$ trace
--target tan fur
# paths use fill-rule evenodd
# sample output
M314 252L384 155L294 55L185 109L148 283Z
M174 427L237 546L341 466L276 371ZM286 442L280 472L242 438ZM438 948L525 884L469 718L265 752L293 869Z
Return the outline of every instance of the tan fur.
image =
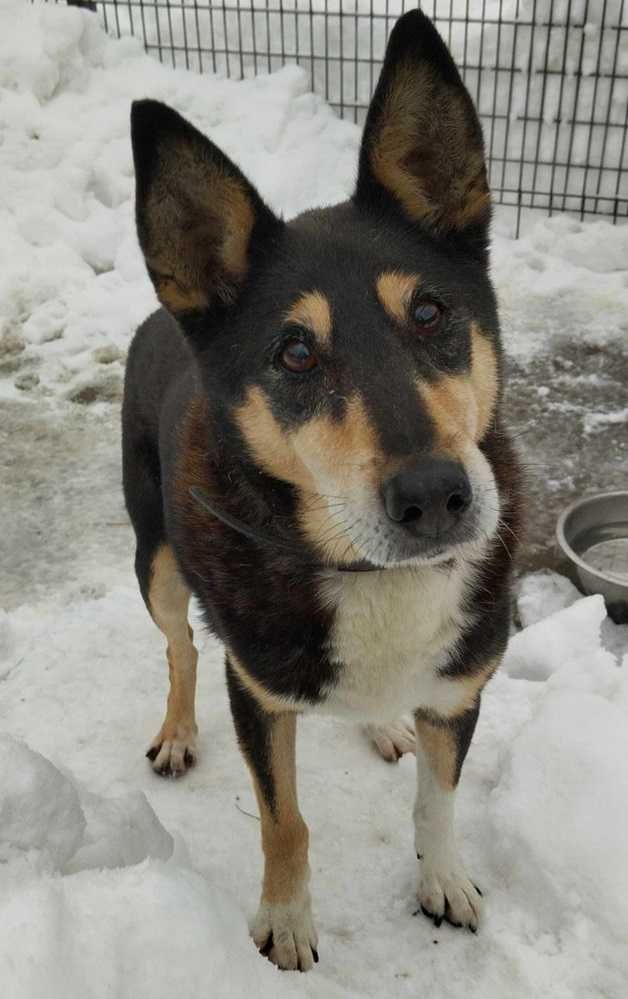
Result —
M457 750L455 735L452 730L442 725L434 725L424 719L416 718L416 732L422 748L428 759L432 773L441 789L448 791L453 790L456 785L456 772Z
M273 415L269 401L262 389L253 385L248 391L244 402L239 409L235 411L235 419L243 435L250 453L261 467L271 475L307 490L313 489L314 485L312 477L294 450L289 444L289 436L282 428Z
M440 787L448 792L456 787L457 759L457 746L454 733L442 720L453 722L456 718L477 705L480 693L499 666L499 659L491 659L482 667L469 675L448 679L457 695L452 703L452 710L448 711L445 705L439 705L438 713L433 713L434 722L430 721L431 711L418 713L415 719L416 731L422 747L429 760L431 769Z
M470 379L477 406L477 440L481 440L488 429L493 418L497 402L499 389L498 374L498 364L494 346L490 340L484 335L476 324L472 324L472 359Z
M160 301L168 310L174 314L207 308L209 302L209 296L199 289L187 286L173 277L166 276L157 272L154 267L154 276L156 292ZM163 265L162 260L157 263Z
M381 303L391 318L400 323L405 323L408 319L408 308L414 292L420 280L419 275L410 275L396 271L382 273L378 278L376 284L377 295Z
M324 345L328 343L331 336L332 324L332 314L330 302L320 291L313 291L302 295L292 306L284 317L284 323L299 325L313 332L318 343Z
M470 674L457 677L448 677L447 680L456 696L450 711L444 706L439 706L438 715L444 718L451 719L473 708L482 690L498 668L500 659L491 659L483 666Z
M432 66L407 63L399 65L386 97L371 151L371 167L376 178L401 204L407 216L413 220L426 222L441 230L459 229L486 216L490 202L482 147L473 133L469 120L470 109L464 94L455 88L445 86Z
M272 905L290 903L302 888L308 877L308 829L300 813L297 799L295 753L296 715L292 713L282 713L273 718L271 730L271 749L270 760L275 792L275 806L272 813L257 782L253 768L251 768L260 814L265 867L262 892L262 900Z
M215 165L199 154L194 145L169 143L161 152L161 168L148 192L142 230L142 242L146 260L160 300L173 314L206 307L214 296L229 302L247 271L249 242L255 220L253 207L245 190L237 179L226 175Z
M193 633L188 624L188 610L190 591L181 576L171 547L163 544L158 550L153 560L148 602L153 619L166 638L170 681L166 716L159 738L163 741L183 740L196 734L195 703L196 672L198 655L192 641Z
M463 374L443 376L433 383L419 382L418 388L426 404L437 432L438 446L441 452L457 457L462 457L470 441L476 444L482 440L490 424L496 404L498 391L497 358L492 344L481 332L476 324L472 324L471 338L472 350L471 369Z
M327 416L315 417L293 432L285 432L273 415L267 397L258 386L248 390L246 400L235 415L248 447L256 462L269 473L298 487L301 491L299 502L299 518L305 535L325 551L326 557L350 560L356 554L344 535L330 529L330 514L321 497L344 498L377 486L390 471L361 399L357 394L348 400L344 419L336 422Z
M267 397L258 386L249 389L245 402L236 413L236 418L251 453L265 470L306 490L317 492L319 476L315 467L320 461L320 474L336 480L348 488L364 482L378 480L376 472L384 466L386 460L359 395L352 396L347 402L344 419L338 422L327 416L314 417L294 431L285 432L273 415Z

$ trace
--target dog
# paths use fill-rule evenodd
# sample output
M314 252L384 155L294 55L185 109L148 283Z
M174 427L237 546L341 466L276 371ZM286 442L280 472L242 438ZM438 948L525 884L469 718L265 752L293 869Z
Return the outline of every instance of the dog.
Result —
M179 775L196 761L195 691L197 656L187 614L190 595L196 594L208 627L225 644L227 685L237 737L256 789L265 862L261 899L252 932L257 947L281 968L307 970L319 959L309 891L308 830L298 808L295 771L295 723L302 712L334 713L369 725L385 753L394 757L407 747L407 731L394 720L413 711L418 783L414 814L419 906L433 921L478 930L482 895L467 873L454 834L454 798L477 720L482 689L497 668L508 639L513 554L520 531L522 493L516 453L502 424L503 369L497 308L487 266L491 205L481 128L477 114L446 46L427 17L414 9L399 19L391 34L380 78L365 121L355 193L345 204L306 212L288 223L275 216L235 164L175 111L153 100L136 101L131 109L138 237L161 307L138 329L128 354L123 407L123 476L126 504L137 538L135 569L146 607L167 641L170 684L165 721L147 753L157 773Z

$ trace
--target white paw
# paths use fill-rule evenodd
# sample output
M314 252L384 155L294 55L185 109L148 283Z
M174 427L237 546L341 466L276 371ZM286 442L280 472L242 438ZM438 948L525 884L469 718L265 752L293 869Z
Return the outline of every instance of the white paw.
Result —
M197 729L195 724L172 726L164 723L161 730L151 744L146 754L151 763L153 770L162 776L169 776L178 777L183 775L197 762L197 748L196 741Z
M396 762L405 753L415 753L416 746L414 725L411 720L404 717L393 722L385 724L368 723L363 726L364 731L384 759L389 762Z
M254 941L261 953L282 969L309 971L318 960L318 939L311 911L309 892L304 891L298 899L288 904L270 904L262 900L253 925L252 933Z
M437 927L444 920L457 927L468 927L473 933L477 931L481 917L483 905L481 894L477 888L468 878L462 866L451 868L439 868L423 861L421 865L418 894L421 910L427 916L433 920Z

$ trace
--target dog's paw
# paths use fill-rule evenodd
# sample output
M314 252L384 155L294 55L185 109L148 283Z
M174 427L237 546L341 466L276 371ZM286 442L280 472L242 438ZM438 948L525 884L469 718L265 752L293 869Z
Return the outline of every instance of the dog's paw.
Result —
M318 960L318 939L312 916L309 893L305 891L299 899L287 904L271 904L262 900L252 928L253 939L260 952L281 969L290 970L309 971Z
M146 757L150 760L153 770L161 776L181 777L197 762L196 725L184 725L170 726L165 723L159 733L154 739L146 753Z
M396 721L385 724L368 723L363 726L364 732L384 759L388 762L396 762L405 753L415 753L416 747L414 724L408 719L402 718Z
M483 905L480 891L468 878L463 868L442 869L422 863L419 882L418 897L420 904L420 910L439 927L444 920L456 927L466 927L475 933L480 923Z

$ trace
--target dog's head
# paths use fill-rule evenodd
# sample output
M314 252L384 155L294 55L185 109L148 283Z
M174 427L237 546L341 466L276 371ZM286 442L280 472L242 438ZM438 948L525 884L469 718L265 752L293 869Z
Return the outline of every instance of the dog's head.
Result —
M366 119L355 195L347 204L308 213L287 224L275 217L240 171L208 140L168 107L148 100L133 105L132 126L137 185L137 222L140 241L159 299L176 318L196 350L209 394L255 466L293 488L301 530L320 555L335 560L365 559L377 565L440 561L485 544L498 523L499 500L493 473L481 446L494 418L499 392L498 319L488 272L487 242L490 207L481 129L470 98L442 40L426 16L413 10L399 20L391 36L382 73Z

